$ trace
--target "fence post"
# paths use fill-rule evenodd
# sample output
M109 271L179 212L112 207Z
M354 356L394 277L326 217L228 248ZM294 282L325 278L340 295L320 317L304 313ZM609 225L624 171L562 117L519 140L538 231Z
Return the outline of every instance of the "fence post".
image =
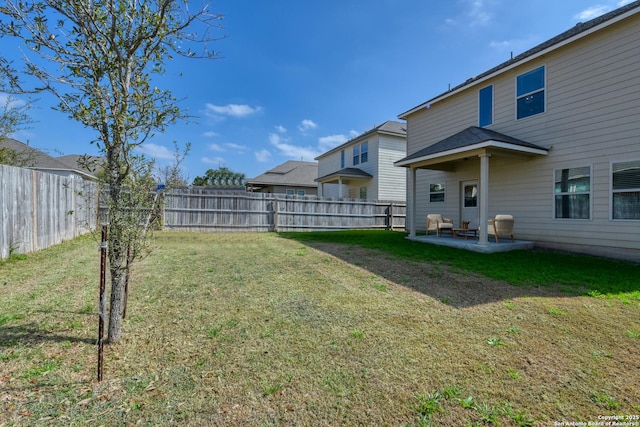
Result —
M392 232L394 229L394 203L392 202L390 203L389 214L389 227Z
M273 207L273 219L274 225L273 223L274 232L278 232L278 198L274 197L272 205Z
M100 276L99 301L98 350L98 369L97 378L98 382L101 382L103 378L103 361L104 339L104 326L106 315L106 294L105 290L106 286L106 271L107 249L107 225L102 225L101 233L100 258Z
M39 209L37 187L37 174L35 170L31 170L32 204L32 219L31 217L32 225L32 242L31 247L28 251L30 252L38 250L38 209Z

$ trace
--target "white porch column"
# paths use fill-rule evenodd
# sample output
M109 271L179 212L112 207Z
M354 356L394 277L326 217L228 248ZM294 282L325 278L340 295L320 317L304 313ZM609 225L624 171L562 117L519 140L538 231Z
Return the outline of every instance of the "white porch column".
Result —
M338 197L341 198L343 197L342 190L342 179L340 176L338 181L339 189Z
M479 190L480 194L479 201L480 205L479 220L480 224L479 245L488 245L488 234L487 230L488 214L489 186L489 162L490 154L480 154L480 175Z
M409 237L416 237L416 213L417 207L416 209L417 204L416 195L417 194L416 187L416 168L410 167L411 196L409 201L410 203L411 222L409 232Z

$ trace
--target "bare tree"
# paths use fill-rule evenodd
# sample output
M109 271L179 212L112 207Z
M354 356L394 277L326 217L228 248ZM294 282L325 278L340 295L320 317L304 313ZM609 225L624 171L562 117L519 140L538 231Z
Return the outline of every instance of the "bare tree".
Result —
M140 212L140 202L132 188L146 185L150 163L134 154L134 149L178 120L186 118L171 92L155 85L151 78L166 74L165 63L175 55L204 58L215 58L215 53L208 50L209 42L215 41L211 32L219 26L220 15L210 13L206 6L194 11L190 9L192 2L172 0L38 0L34 1L6 0L0 8L0 33L4 36L14 37L22 41L28 50L24 58L24 67L19 74L7 60L0 60L0 72L5 75L4 90L11 93L47 91L55 95L59 101L56 108L97 133L95 142L106 158L105 182L107 190L106 216L109 222L108 254L111 283L108 341L114 343L121 339L126 275L130 268L129 256L132 246L147 236L139 217L131 213ZM191 50L195 46L203 51Z
M188 178L184 174L182 164L190 149L190 144L187 144L183 151L174 140L174 142L173 161L169 164L157 167L157 174L159 182L164 183L167 188L172 188L186 186L188 185Z
M33 121L28 114L28 110L32 107L29 102L23 102L9 96L7 96L0 100L0 164L4 164L21 167L34 166L35 149L26 151L17 151L2 143L4 140L17 131L28 128Z

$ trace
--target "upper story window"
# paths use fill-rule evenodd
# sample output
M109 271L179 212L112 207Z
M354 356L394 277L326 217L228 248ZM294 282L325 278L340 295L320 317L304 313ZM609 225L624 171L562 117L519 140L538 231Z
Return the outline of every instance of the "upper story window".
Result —
M554 177L555 184L554 191L555 218L576 219L590 219L591 179L591 170L590 166L579 167L555 170Z
M491 85L479 90L479 126L484 127L493 124L493 86Z
M518 76L517 77L516 89L517 119L521 119L541 113L545 112L545 66L540 67Z
M353 148L353 164L354 166L368 161L368 140L360 144L356 144Z
M355 145L353 148L353 164L354 166L359 164L360 162L360 145Z
M361 163L364 163L368 161L368 141L366 141L361 144Z
M634 161L620 162L612 164L612 219L640 220L640 159Z
M345 167L345 154L344 150L341 150L341 161L340 159L341 164L340 167L343 168Z

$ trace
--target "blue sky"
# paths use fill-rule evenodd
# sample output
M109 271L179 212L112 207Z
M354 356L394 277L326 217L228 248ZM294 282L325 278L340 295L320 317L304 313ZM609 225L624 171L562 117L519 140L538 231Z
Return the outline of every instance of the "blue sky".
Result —
M180 144L191 143L191 151L184 164L184 173L190 182L210 168L226 167L252 178L287 160L311 161L318 155L387 120L398 120L397 115L498 64L572 27L630 2L617 0L338 0L312 1L289 0L218 0L211 3L211 9L224 15L218 41L212 46L222 57L216 60L182 59L173 61L163 81L194 118L194 122L175 125L143 146L143 151L161 164L171 162L174 140ZM42 95L30 114L36 123L29 129L18 132L14 137L52 155L73 154L99 154L92 141L95 133L70 120L64 115L51 109L54 100Z

